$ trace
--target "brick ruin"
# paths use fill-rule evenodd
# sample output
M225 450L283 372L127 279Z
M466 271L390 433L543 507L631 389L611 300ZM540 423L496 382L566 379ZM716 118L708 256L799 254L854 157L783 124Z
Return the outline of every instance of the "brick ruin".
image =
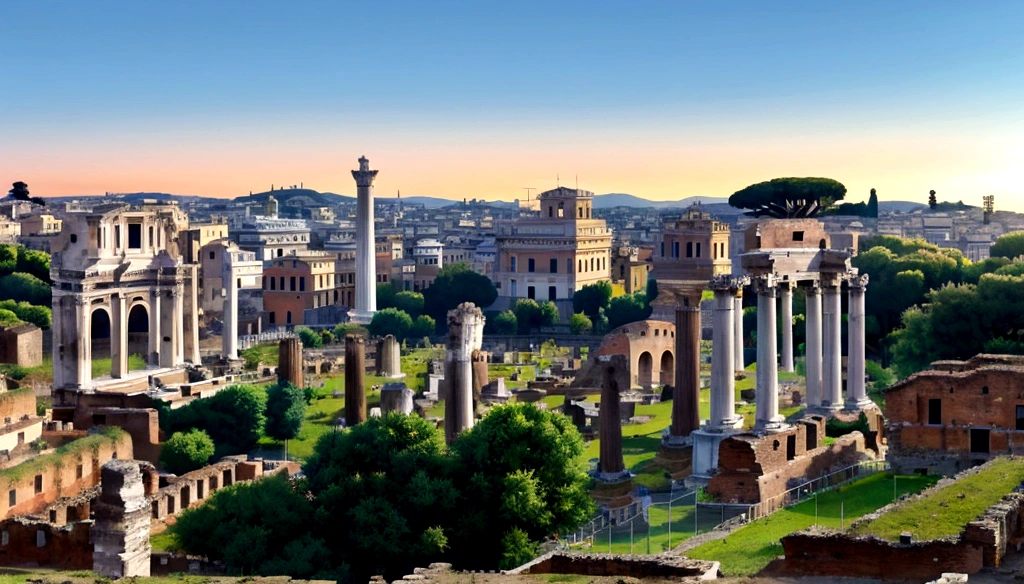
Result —
M113 460L102 466L101 493L93 508L96 520L92 529L93 549L93 571L102 576L114 578L145 576L150 576L150 526L142 468L138 462L129 460Z
M630 577L639 579L650 578L688 578L704 580L716 579L719 575L719 562L697 560L665 554L659 555L633 555L629 556L608 554L568 554L556 551L543 555L524 565L505 573L509 575L532 574L545 574Z

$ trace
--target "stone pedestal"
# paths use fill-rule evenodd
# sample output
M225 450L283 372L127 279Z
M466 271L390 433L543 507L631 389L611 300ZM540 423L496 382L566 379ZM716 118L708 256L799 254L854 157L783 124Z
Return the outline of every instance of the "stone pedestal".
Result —
M365 341L362 336L350 334L345 336L345 415L347 427L352 427L367 420L365 380Z
M304 383L302 365L302 346L300 338L295 337L289 337L279 341L279 355L277 372L279 381L283 383L290 383L298 387L304 387Z
M381 391L380 398L381 409L384 414L391 412L399 412L407 415L412 413L414 408L414 392L403 383L389 383L384 386Z
M718 466L719 444L725 439L739 431L737 430L712 430L703 428L692 433L691 437L693 442L692 455L692 478L696 479L698 483L706 483L713 475Z
M461 432L472 427L474 423L473 380L472 357L474 351L479 351L482 345L482 333L485 320L481 310L472 303L464 303L448 313L448 331L445 380L448 388L445 403L445 433L447 442L451 444Z
M99 498L92 508L95 513L95 524L92 529L93 551L93 571L102 576L110 578L141 577L150 577L150 507L147 500L143 479L143 473L138 462L131 460L112 460L103 465L101 472L101 492Z

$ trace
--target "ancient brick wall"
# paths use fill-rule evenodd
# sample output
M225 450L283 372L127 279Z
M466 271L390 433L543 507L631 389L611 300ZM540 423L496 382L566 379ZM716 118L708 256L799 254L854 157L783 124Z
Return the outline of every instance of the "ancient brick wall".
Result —
M32 417L36 417L36 399L32 389L27 387L8 391L0 392L0 421L5 421L8 417L12 421L16 421L20 419L25 415Z
M34 325L28 323L5 329L0 328L0 362L16 364L25 367L34 367L42 364L43 352L43 331Z
M158 413L155 409L98 408L93 411L94 419L98 416L102 416L107 426L118 427L131 434L135 459L142 460L158 465L161 449Z
M591 576L617 576L639 578L715 578L719 575L718 562L694 560L679 556L662 555L658 556L624 556L608 554L591 554L583 555L552 552L507 573L512 574L571 574Z
M43 522L28 521L20 519L8 519L0 523L0 565L7 566L35 565L49 568L67 570L88 570L92 568L92 554L93 548L90 538L91 525L87 523L78 523L64 527L59 527Z

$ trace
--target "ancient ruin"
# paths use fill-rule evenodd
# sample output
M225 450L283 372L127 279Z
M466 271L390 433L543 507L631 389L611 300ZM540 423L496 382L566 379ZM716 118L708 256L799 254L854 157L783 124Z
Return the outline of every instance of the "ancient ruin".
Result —
M357 185L356 248L356 276L355 307L348 313L352 322L369 323L376 311L376 266L373 183L378 171L370 169L368 159L364 156L359 158L359 169L351 171Z
M380 398L380 405L382 413L397 412L408 415L414 412L414 399L415 393L403 383L388 383L381 389Z
M472 427L474 423L473 369L472 364L473 352L481 350L483 329L485 321L482 311L472 303L462 303L455 309L448 312L448 331L445 376L446 388L444 425L447 443L453 442L459 433Z
M282 383L289 383L298 387L304 387L303 370L302 343L298 337L287 337L279 340L278 365L277 371L278 375L278 380Z
M350 427L366 421L367 417L365 379L365 340L361 335L349 334L345 338L345 415L346 425Z
M130 460L112 460L102 466L101 495L93 507L97 519L91 534L94 546L93 559L93 571L102 576L113 578L150 576L150 525L149 508L143 483L143 473L139 462Z
M402 377L401 366L401 348L395 337L389 334L377 340L376 369L376 374L381 377L396 378Z

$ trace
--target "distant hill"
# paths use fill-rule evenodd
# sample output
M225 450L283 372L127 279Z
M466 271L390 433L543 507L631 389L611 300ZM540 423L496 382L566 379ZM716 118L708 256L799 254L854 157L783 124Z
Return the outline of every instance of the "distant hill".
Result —
M879 214L890 213L909 213L920 209L927 208L926 204L907 201L879 201Z
M696 202L708 205L726 203L728 198L699 196L689 197L675 201L653 201L628 194L620 193L594 195L594 209L608 209L616 207L651 208L657 209L678 208L686 208Z

